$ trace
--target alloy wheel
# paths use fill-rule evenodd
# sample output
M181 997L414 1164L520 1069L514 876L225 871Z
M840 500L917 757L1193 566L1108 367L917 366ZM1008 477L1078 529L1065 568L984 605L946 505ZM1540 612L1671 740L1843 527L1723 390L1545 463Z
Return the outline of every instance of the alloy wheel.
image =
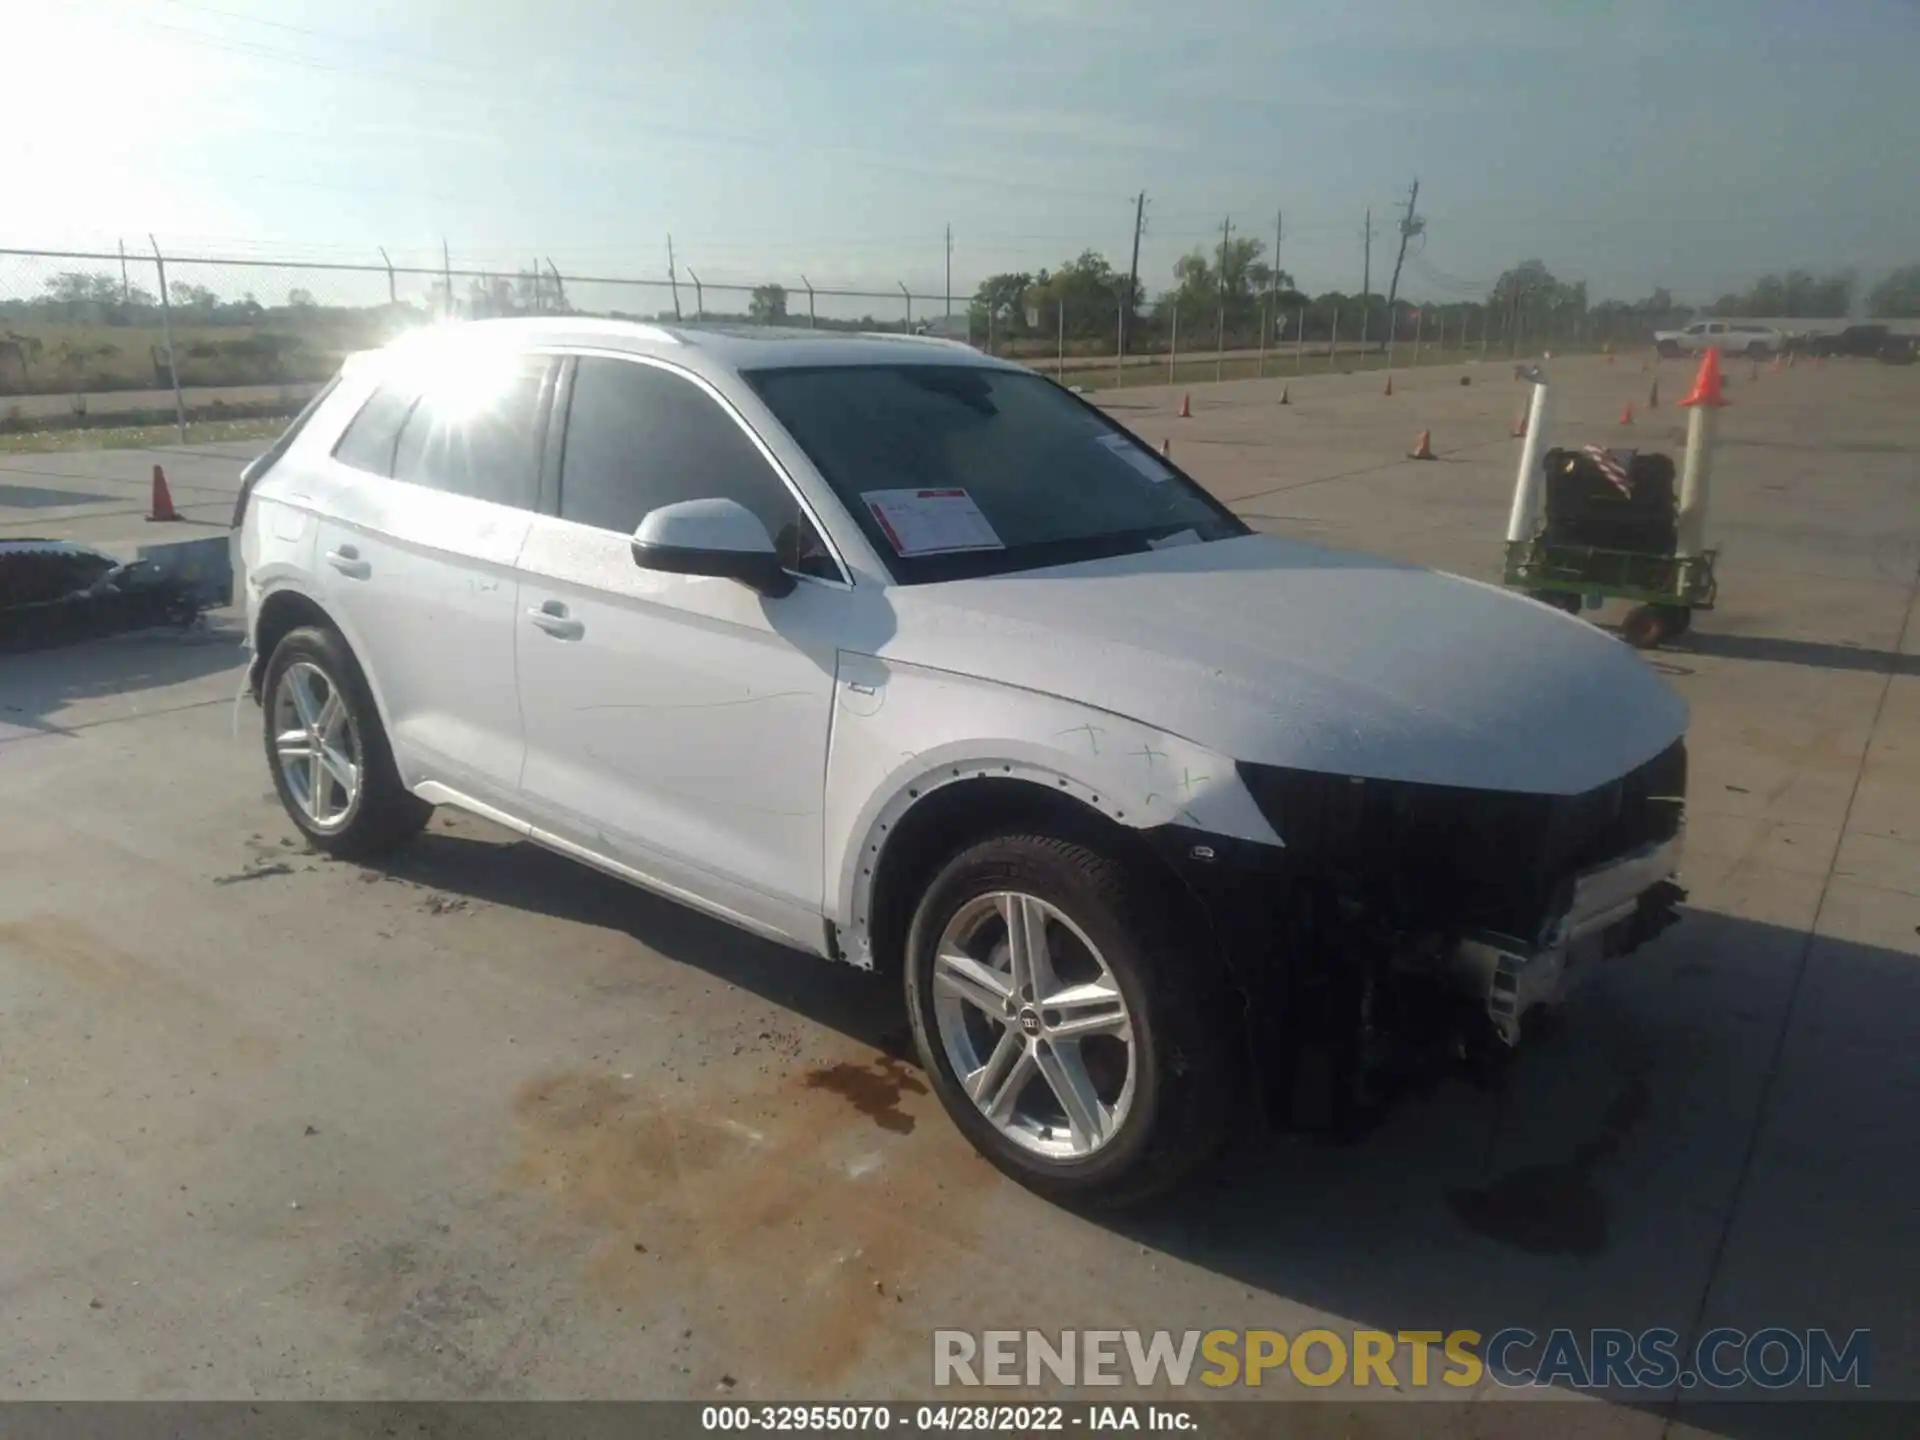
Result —
M1032 1153L1054 1160L1084 1160L1104 1148L1118 1134L1132 1107L1136 1082L1135 1032L1127 1004L1111 969L1089 937L1061 909L1031 894L1002 890L978 896L960 907L945 927L935 953L932 976L933 1010L941 1044L963 1091L1003 1136Z
M363 766L360 739L344 697L333 679L316 664L301 659L286 667L274 690L272 716L275 762L296 805L314 829L324 833L341 828L351 815L362 788Z

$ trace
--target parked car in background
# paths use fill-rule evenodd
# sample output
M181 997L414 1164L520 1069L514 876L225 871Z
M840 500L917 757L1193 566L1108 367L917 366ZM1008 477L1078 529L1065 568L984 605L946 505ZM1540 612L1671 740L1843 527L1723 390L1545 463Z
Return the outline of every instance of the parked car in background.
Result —
M1848 326L1836 332L1810 336L1805 347L1806 353L1821 357L1875 358L1890 364L1910 364L1920 357L1920 334L1895 332L1889 325L1882 323L1863 323Z
M266 761L291 820L320 851L366 858L410 839L442 803L797 950L895 977L931 1087L972 1144L1023 1184L1064 1199L1118 1203L1163 1190L1217 1151L1241 1125L1250 1072L1281 1094L1305 1058L1353 1114L1392 1056L1503 1052L1574 972L1635 949L1676 918L1686 770L1686 705L1639 657L1596 628L1528 599L1454 576L1257 532L1111 418L1044 377L942 340L571 320L488 320L415 337L351 364L287 437L247 470L235 523Z
M1778 329L1753 323L1721 320L1705 320L1695 322L1679 330L1655 332L1656 351L1670 358L1718 347L1723 353L1761 358L1778 353L1785 348L1786 338Z

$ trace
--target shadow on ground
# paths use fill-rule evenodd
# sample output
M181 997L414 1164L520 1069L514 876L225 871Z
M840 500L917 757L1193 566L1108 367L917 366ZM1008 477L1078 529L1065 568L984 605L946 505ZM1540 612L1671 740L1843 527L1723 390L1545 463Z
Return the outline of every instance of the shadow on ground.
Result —
M1662 647L1665 653L1698 655L1799 665L1823 669L1902 675L1920 674L1920 656L1899 654L1884 650L1822 642L1694 631Z
M1603 973L1492 1090L1450 1077L1402 1102L1373 1135L1352 1145L1264 1132L1242 1144L1218 1171L1148 1212L1092 1218L1143 1246L1282 1298L1386 1329L1478 1330L1669 1326L1690 1338L1704 1325L1869 1327L1901 1289L1886 1267L1899 1262L1860 1240L1892 1235L1884 1190L1840 1188L1786 1212L1758 1178L1745 1192L1768 1072L1782 1059L1783 1016L1811 950L1803 933L1698 909L1663 940ZM895 984L763 942L530 845L429 832L385 867L422 886L630 934L642 944L896 1057L912 1056ZM1920 989L1907 978L1916 962L1891 950L1819 940L1824 1010L1878 1016L1875 1033L1911 1033L1920 1023ZM1920 1125L1920 1085L1876 1072L1876 1052L1831 1033L1829 1045L1788 1047L1796 1085L1834 1102L1833 1135L1848 1136L1863 1095L1893 1096L1901 1117L1877 1116L1881 1135ZM1805 1433L1897 1433L1897 1407L1842 1410L1759 1402L1678 1408L1680 1419L1741 1440ZM1804 1246L1806 1234L1850 1233L1856 1243L1821 1263L1818 1297L1858 1296L1842 1314L1819 1308L1797 1263L1755 1290L1751 1274L1723 1293L1725 1256L1768 1240ZM1905 1335L1876 1332L1885 1377L1903 1370ZM1609 1397L1655 1418L1672 1415L1671 1394ZM1837 1165L1851 1173L1881 1157L1839 1138ZM1367 1434L1397 1434L1395 1416L1370 1407Z
M221 616L204 616L191 628L164 627L87 640L67 647L0 656L0 744L5 743L10 728L43 734L67 734L72 727L58 718L69 708L112 697L138 697L144 692L183 684L230 669L237 672L245 663L244 635L238 623ZM89 717L78 724L94 723L100 717Z

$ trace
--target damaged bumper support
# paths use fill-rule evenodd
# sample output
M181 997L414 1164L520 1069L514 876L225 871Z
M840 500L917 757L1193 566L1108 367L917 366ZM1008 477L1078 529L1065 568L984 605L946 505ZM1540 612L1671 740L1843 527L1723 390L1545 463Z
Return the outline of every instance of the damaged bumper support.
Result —
M1574 876L1567 907L1534 943L1485 931L1462 939L1449 957L1448 977L1483 1009L1495 1035L1509 1047L1518 1043L1525 1015L1537 1006L1557 1004L1597 961L1631 952L1677 919L1674 908L1685 894L1673 880L1679 868L1684 839L1680 834Z

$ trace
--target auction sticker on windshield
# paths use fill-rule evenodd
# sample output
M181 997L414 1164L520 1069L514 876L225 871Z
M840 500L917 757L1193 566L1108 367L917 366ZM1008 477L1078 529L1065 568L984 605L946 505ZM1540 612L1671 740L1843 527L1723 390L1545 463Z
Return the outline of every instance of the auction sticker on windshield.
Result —
M1153 483L1162 483L1171 476L1171 470L1150 454L1143 452L1129 439L1121 435L1103 434L1095 441Z
M861 497L899 555L906 557L965 551L1000 549L1005 547L990 523L963 487L943 489L900 489L866 492Z

